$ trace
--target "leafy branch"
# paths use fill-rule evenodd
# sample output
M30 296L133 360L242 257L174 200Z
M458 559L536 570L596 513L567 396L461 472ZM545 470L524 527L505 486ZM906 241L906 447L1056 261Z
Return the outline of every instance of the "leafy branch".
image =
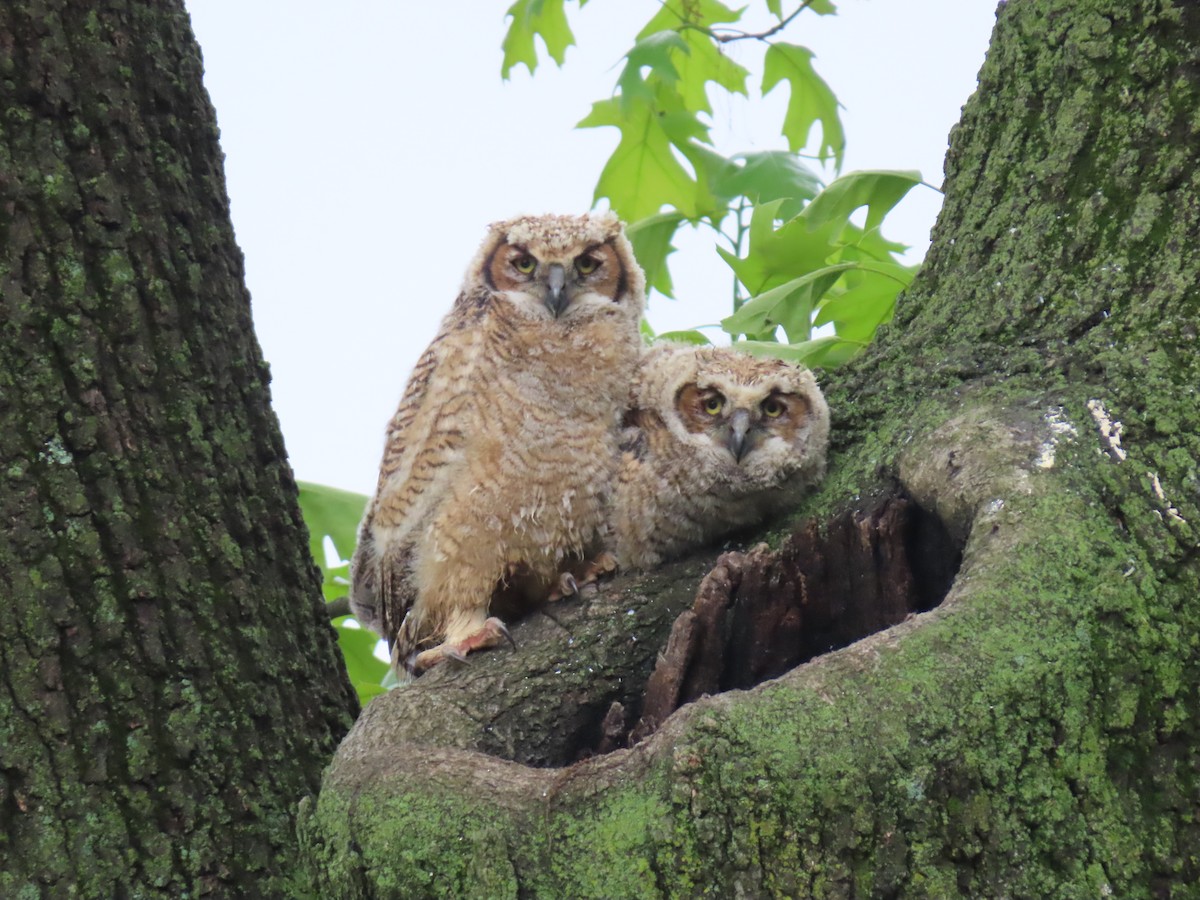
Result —
M675 233L685 224L711 228L718 237L716 249L734 273L730 315L720 323L731 340L751 352L770 352L816 365L835 365L850 358L870 341L879 325L891 318L898 292L910 282L915 270L898 262L904 247L884 239L880 230L885 216L921 178L916 172L857 172L826 182L800 156L805 151L836 174L844 161L845 136L835 94L815 70L809 48L775 39L804 12L828 16L836 11L832 0L805 0L785 16L781 0L762 0L775 22L771 27L756 31L735 29L744 12L716 0L660 0L659 8L639 32L626 55L612 96L596 102L577 126L617 128L618 143L599 176L594 193L629 223L628 232L651 289L669 297L674 295L669 263ZM765 43L758 89L763 96L786 84L789 96L780 131L789 149L723 154L712 141L710 90L750 98L750 71L726 55L722 47L739 39ZM559 66L573 40L563 0L518 0L509 8L502 74L523 63L532 73L537 67L536 35ZM671 339L708 342L698 331L670 333ZM864 206L867 211L862 227L851 220Z

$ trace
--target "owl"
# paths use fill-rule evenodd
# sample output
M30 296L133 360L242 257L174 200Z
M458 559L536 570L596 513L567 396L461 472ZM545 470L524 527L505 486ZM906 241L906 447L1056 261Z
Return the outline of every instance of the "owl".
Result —
M493 596L503 596L508 611L516 594L532 603L575 590L574 573L588 572L587 562L602 555L606 516L605 493L615 474L622 411L641 351L638 323L644 304L644 278L617 218L612 213L578 216L526 216L493 224L469 267L460 294L415 367L388 428L376 492L365 511L351 565L350 605L357 618L389 640L394 667L418 674L449 657L457 659L507 639L507 628L491 607Z
M622 439L620 468L611 500L611 538L618 559L626 567L647 568L784 510L824 476L830 413L813 375L805 367L778 359L756 358L729 348L659 344L645 351L631 393Z

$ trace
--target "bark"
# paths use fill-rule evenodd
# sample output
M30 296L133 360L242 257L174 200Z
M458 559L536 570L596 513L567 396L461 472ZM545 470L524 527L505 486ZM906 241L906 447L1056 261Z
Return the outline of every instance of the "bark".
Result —
M214 114L201 84L201 61L182 2L7 0L0 8L0 500L0 634L0 897L269 896L297 894L294 810L299 797L311 791L356 708L327 620L277 422L269 406L268 371L253 337L240 253L233 239Z
M531 724L511 749L439 737L440 718L415 732L354 729L326 774L319 797L302 806L300 829L310 865L326 894L341 896L635 897L1186 896L1200 878L1200 666L1200 568L1196 530L1200 517L1200 347L1200 9L1166 0L1013 0L1003 5L979 86L951 140L944 207L924 269L869 355L826 379L836 435L830 476L801 512L799 536L772 535L773 551L723 559L671 632L660 615L663 659L645 706L663 712L705 690L741 685L731 673L764 662L751 639L733 669L694 669L736 649L738 628L722 631L738 603L758 610L748 619L804 635L806 585L831 544L798 544L805 533L832 535L893 485L939 520L947 537L925 571L947 575L961 546L961 566L941 604L748 690L730 690L686 702L641 742L565 766L537 768L514 762L546 727L542 704L562 704L556 673L539 669L520 682L523 697L504 714ZM428 693L470 715L507 702L490 672L503 652L373 701L364 722L394 704L427 710ZM572 634L521 631L519 656L573 660ZM632 713L619 696L593 711L601 746L620 745ZM634 615L607 619L610 645L633 633L644 603L638 581L613 584ZM878 592L896 620L896 577Z

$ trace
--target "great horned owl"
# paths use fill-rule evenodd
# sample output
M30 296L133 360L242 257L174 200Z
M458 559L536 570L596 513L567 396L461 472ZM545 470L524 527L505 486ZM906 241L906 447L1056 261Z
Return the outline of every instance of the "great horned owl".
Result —
M351 606L355 616L389 640L393 664L418 673L448 657L459 658L508 636L502 620L488 614L493 592L546 597L566 572L602 549L605 491L615 472L621 414L641 349L638 322L644 306L644 278L616 216L606 215L521 217L493 224L467 271L462 290L431 344L417 362L387 433L377 490L363 518L351 567Z
M644 569L781 511L824 475L829 426L829 410L814 377L805 367L778 359L756 358L729 348L662 345L651 347L642 358L625 419L621 465L611 501L612 544L622 565Z

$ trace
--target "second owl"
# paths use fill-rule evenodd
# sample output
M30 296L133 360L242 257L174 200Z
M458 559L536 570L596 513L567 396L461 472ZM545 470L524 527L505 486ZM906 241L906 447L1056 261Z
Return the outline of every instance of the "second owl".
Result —
M435 338L416 365L388 431L377 489L363 520L351 569L351 607L357 617L390 641L394 665L418 672L442 660L495 644L507 635L502 622L488 614L493 592L500 586L512 593L514 572L532 599L548 594L563 572L600 551L604 521L603 494L614 475L620 417L640 352L638 324L644 303L644 277L615 216L611 215L522 217L493 225L468 270L462 291Z
M775 358L756 358L728 348L660 344L645 352L633 387L622 440L622 459L612 499L612 542L622 566L647 568L784 510L824 475L829 428L829 409L815 380L807 368Z

